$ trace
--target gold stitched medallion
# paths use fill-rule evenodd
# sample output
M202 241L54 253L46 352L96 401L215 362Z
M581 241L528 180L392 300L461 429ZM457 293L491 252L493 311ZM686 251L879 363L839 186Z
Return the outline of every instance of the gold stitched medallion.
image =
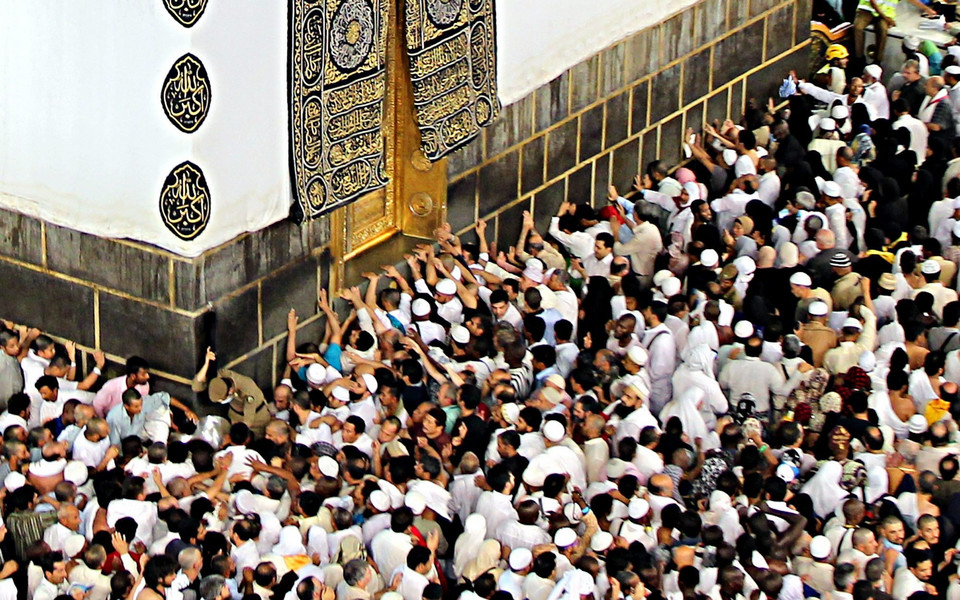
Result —
M188 133L196 131L208 115L211 97L211 88L210 81L204 66L195 55L188 53L177 60L167 75L161 90L161 101L164 112L168 119L181 131Z
M191 240L198 236L205 228L209 221L211 206L211 194L202 170L192 162L185 161L173 169L164 182L159 201L160 214L165 225L174 235L183 240Z
M185 27L189 28L196 24L203 14L205 10L208 0L163 0L164 5L169 14L179 23Z

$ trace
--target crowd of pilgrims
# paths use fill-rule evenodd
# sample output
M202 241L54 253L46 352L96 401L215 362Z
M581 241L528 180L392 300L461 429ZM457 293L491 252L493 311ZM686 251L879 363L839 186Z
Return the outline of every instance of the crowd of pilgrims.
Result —
M75 345L5 320L0 335L2 552L0 600L804 600L960 600L955 558L960 528L960 342L957 270L960 259L960 144L954 136L952 88L935 74L920 82L923 98L914 98L918 62L909 55L900 74L887 78L875 64L847 83L845 49L832 48L829 67L810 82L787 77L787 106L751 102L743 117L686 134L684 166L653 162L640 174L613 173L629 185L561 206L540 221L525 212L517 245L496 247L483 221L456 236L447 225L398 265L364 275L367 285L319 297L323 339L305 339L302 316L290 311L283 381L265 394L250 377L221 367L209 348L187 399L153 389L147 360L131 356L119 376L107 379L103 354L90 355L97 366L83 375ZM938 68L960 73L951 54Z

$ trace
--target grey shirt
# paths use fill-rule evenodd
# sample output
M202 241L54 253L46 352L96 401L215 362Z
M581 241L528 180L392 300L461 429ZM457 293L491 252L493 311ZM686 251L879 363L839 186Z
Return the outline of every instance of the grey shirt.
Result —
M23 373L19 363L16 358L10 356L4 352L0 350L0 411L5 410L9 398L14 394L22 392L24 387L24 382Z

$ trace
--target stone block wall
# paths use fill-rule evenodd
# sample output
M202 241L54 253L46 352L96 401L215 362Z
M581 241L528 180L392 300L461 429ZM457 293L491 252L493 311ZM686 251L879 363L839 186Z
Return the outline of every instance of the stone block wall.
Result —
M467 232L479 218L490 222L489 231L503 248L516 243L523 210L532 210L542 231L563 200L602 202L609 182L625 189L644 164L658 157L674 163L679 161L681 138L687 125L699 129L705 120L737 118L748 98L764 99L775 93L785 71L807 65L810 0L702 0L698 4L585 60L506 109L499 120L449 160L448 218L456 231ZM192 260L142 244L99 238L0 209L0 317L47 329L55 338L75 340L83 351L83 373L92 367L88 352L98 347L109 355L108 375L120 374L123 359L136 353L152 361L155 386L192 401L188 386L208 344L217 347L219 362L252 377L266 389L280 380L284 363L286 314L292 307L301 315L300 340L319 340L325 326L316 308L317 291L330 286L331 236L327 219L297 225L286 221L237 238Z
M454 230L471 238L473 225L480 219L488 221L488 235L503 248L516 244L523 210L532 210L539 230L544 231L562 201L605 203L606 189L611 182L623 191L649 161L660 158L672 164L680 163L682 136L688 126L700 131L705 121L739 117L750 97L764 102L775 94L786 72L795 68L801 73L808 63L810 0L705 0L665 21L641 31L577 65L518 102L504 108L500 120L485 130L477 141L451 157L449 162L448 217Z
M93 367L88 352L99 347L109 356L107 375L121 374L124 358L137 354L150 360L156 387L190 400L189 382L209 345L218 350L218 362L253 377L266 388L282 375L287 312L293 307L301 317L301 327L313 334L317 329L317 291L329 285L329 224L325 219L300 225L284 221L255 233L243 235L192 260L139 243L101 238L36 220L10 211L0 210L0 317L43 328L56 338L75 341L83 352L83 373Z

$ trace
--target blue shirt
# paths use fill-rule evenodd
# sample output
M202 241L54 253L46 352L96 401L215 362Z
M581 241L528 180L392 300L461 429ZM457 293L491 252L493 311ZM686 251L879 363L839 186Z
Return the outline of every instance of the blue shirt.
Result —
M142 410L131 418L122 402L110 410L105 419L110 428L109 433L111 444L118 446L123 438L133 435L143 438L146 416L160 410L168 410L170 406L170 395L165 392L158 392L143 397L142 404Z

